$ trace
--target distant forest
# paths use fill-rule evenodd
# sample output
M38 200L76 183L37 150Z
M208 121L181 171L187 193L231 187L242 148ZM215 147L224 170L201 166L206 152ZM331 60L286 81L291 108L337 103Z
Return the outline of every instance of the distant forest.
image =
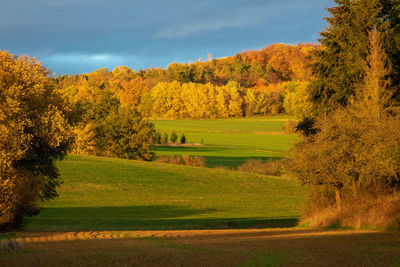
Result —
M187 64L177 63L170 64L166 69L158 68L152 68L136 71L126 67L118 67L111 71L105 68L90 73L78 75L65 75L55 78L60 91L71 105L71 109L87 116L98 117L105 116L112 110L121 106L133 107L141 113L145 118L160 119L198 119L259 116L287 113L301 117L309 112L309 96L305 91L313 77L312 66L315 60L315 52L322 49L321 45L307 43L295 45L276 44L268 46L260 50L245 51L230 57L215 59L210 58L205 62L199 61Z

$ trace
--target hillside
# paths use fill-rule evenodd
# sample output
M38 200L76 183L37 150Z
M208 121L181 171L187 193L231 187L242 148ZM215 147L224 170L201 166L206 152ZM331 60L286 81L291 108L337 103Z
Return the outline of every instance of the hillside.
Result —
M262 226L267 227L290 226L295 224L305 198L306 188L300 187L287 178L279 178L231 171L170 165L148 162L70 155L59 166L64 183L59 190L60 196L52 201L43 203L44 208L40 215L29 219L25 229L32 231L98 230L171 229L214 228Z

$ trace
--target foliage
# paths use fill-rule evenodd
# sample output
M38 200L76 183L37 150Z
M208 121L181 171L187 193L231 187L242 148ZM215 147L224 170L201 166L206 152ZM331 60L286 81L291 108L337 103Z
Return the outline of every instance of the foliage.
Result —
M231 57L188 64L172 63L166 69L152 68L136 72L126 67L118 67L110 72L106 69L100 69L88 74L64 76L56 77L61 92L72 106L74 111L71 115L76 122L98 121L104 118L111 110L116 109L119 105L137 107L146 118L165 119L189 118L194 119L244 117L284 113L283 100L291 83L303 83L312 77L310 65L314 61L312 52L321 49L319 45L306 44L292 45L276 44L257 51L246 51Z
M57 195L56 188L61 182L54 161L64 157L73 140L71 130L65 116L68 111L62 99L55 91L55 84L49 76L51 72L35 60L25 56L17 57L6 52L0 51L0 229L18 226L23 216L33 215L37 212L36 203L39 198L50 199Z
M151 145L157 141L155 131L152 124L142 119L141 115L137 111L137 106L143 96L148 90L142 78L129 68L119 67L110 72L106 69L101 69L89 74L81 76L76 76L72 79L64 77L58 77L59 83L63 88L59 90L72 108L72 121L74 121L74 131L78 136L74 146L73 152L81 154L106 156L148 160L152 159Z
M391 70L390 77L390 86L397 95L400 90L400 82L399 78L400 64L400 23L399 19L400 11L400 2L391 0L335 0L336 6L327 9L332 16L325 18L329 24L325 31L322 32L320 41L325 49L317 50L316 56L315 73L317 78L312 85L312 91L313 97L317 104L322 105L321 112L325 112L324 108L331 109L336 108L338 104L343 106L353 103L356 92L364 83L364 77L366 73L365 64L365 60L368 53L369 36L368 34L375 26L382 35L382 45L387 55L388 63Z
M186 136L183 134L182 134L180 139L180 143L183 144L187 143L186 142Z
M176 132L174 131L173 131L170 136L170 139L171 143L175 144L177 142L178 136Z
M167 144L168 142L168 135L165 131L164 133L161 140L161 144Z
M289 92L285 96L283 105L285 110L288 114L293 115L299 120L310 117L313 117L315 112L314 111L315 108L312 102L312 97L309 86L310 82L306 81L307 82L298 82L294 83L289 87Z
M384 51L381 46L379 33L375 28L369 34L369 49L365 66L364 85L358 90L354 104L346 108L338 108L327 117L318 118L315 125L318 131L305 137L294 148L294 157L290 160L289 169L300 182L323 188L317 189L318 195L329 200L316 210L328 209L328 218L336 218L338 213L340 218L345 221L353 216L354 209L346 208L352 212L342 211L344 198L346 205L357 207L354 201L360 200L364 196L372 194L375 199L380 195L384 196L386 191L396 191L400 185L400 119L398 114L392 112L387 101L391 95L387 88L388 83L386 78L389 71L386 66ZM332 212L331 204L334 197L336 204L336 212ZM361 207L370 211L379 211L374 207ZM361 224L368 222L366 217L361 216Z
M115 112L110 114L101 124L96 127L96 135L97 145L105 155L114 156L121 158L136 159L151 160L153 156L153 152L150 151L155 139L155 130L153 124L143 119L134 109L126 107L126 108L121 107Z

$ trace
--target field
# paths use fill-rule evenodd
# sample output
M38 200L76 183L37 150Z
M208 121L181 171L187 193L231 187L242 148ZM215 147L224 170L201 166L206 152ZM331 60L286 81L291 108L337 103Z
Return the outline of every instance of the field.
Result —
M209 266L400 266L400 234L366 230L360 231L336 229L309 229L296 227L308 190L286 176L276 177L212 168L200 168L141 161L71 155L57 164L64 183L59 189L60 196L52 201L41 203L43 209L39 215L28 219L21 232L0 234L0 266ZM205 146L162 146L157 148L157 155L197 155L206 157L208 167L223 165L229 167L238 166L248 158L280 158L290 146L297 136L283 134L282 128L288 117L192 121L154 121L159 131L184 133L190 141L198 143L203 137ZM21 248L11 252L1 249L6 239L16 240Z
M204 146L159 146L156 151L156 155L192 155L201 156L205 158L208 167L220 166L235 167L242 164L246 160L250 158L258 159L279 158L289 149L296 138L296 135L288 135L283 132L283 128L285 124L291 117L285 116L280 117L262 117L256 118L234 119L196 120L177 120L171 121L167 120L157 121L153 121L157 130L170 134L174 130L180 138L182 132L187 138L188 142L200 144L203 138Z
M292 229L206 230L164 231L86 232L72 233L35 233L24 239L26 243L23 251L14 253L0 252L0 265L5 266L400 266L400 234L371 231Z
M111 230L168 229L215 228L262 226L291 226L295 224L307 191L287 178L279 178L225 170L180 166L156 163L106 158L100 158L71 155L58 165L64 182L59 191L61 196L52 201L43 203L45 208L40 215L29 219L25 229L30 231Z

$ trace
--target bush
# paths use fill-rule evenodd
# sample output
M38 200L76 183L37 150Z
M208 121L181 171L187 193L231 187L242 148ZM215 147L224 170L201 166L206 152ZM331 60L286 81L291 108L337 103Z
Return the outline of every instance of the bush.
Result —
M260 174L265 175L269 175L278 176L282 174L282 162L277 160L267 160L265 163L260 160L249 159L240 166L237 167L237 170L241 172L247 172Z
M196 167L205 167L206 165L205 159L203 157L197 156L181 155L183 156L168 156L162 155L157 157L156 162L163 163L179 165L182 165Z

